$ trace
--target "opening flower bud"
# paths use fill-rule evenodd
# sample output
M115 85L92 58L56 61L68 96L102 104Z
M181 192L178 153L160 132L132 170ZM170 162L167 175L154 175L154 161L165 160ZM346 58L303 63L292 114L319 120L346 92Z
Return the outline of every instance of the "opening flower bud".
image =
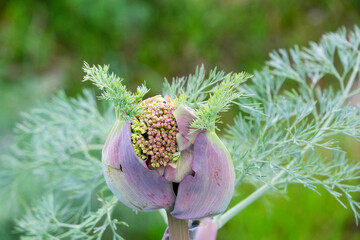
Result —
M176 106L169 97L156 96L142 102L143 114L130 121L122 119L117 120L111 132L103 149L102 159L104 176L109 187L116 197L129 207L141 211L149 211L165 207L175 217L181 219L199 219L218 214L224 211L228 205L234 192L235 174L231 158L226 148L214 131L202 130L193 131L190 126L193 121L197 119L195 113L188 107L180 104Z
M132 143L134 150L141 159L149 166L153 168L166 166L171 162L175 162L179 156L176 153L178 150L175 137L173 138L178 132L176 121L173 112L176 109L172 102L168 102L163 98L159 97L150 101L146 101L142 103L144 111L143 115L138 117L132 121L131 127ZM153 148L154 143L159 147Z

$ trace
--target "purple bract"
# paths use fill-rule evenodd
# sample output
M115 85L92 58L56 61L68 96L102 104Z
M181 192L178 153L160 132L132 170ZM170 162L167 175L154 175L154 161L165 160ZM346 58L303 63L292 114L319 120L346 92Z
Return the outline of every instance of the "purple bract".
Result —
M181 219L199 219L221 213L226 209L232 197L234 191L235 175L232 160L225 146L213 131L192 131L190 125L197 117L191 109L183 105L174 106L173 101L168 98L155 97L143 102L145 114L131 122L124 120L117 120L109 135L103 150L102 158L103 164L103 172L108 186L115 196L127 206L140 211L150 211L162 208L168 209L174 217Z

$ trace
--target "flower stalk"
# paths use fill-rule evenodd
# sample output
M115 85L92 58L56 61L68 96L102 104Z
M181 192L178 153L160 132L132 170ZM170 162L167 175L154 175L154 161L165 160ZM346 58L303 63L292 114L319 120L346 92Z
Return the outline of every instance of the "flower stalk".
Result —
M189 233L188 220L186 220L178 219L172 216L168 210L167 212L168 223L169 233L169 239L172 240L189 240Z

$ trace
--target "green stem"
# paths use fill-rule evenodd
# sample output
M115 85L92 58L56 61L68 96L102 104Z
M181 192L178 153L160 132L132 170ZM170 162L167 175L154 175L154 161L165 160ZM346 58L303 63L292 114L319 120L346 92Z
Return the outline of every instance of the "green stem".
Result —
M345 90L344 91L344 95L347 94L349 94L351 89L353 86L354 81L357 74L358 74L360 62L360 55L359 53L353 70L348 82Z
M215 222L218 228L219 229L230 220L240 212L267 192L272 189L271 185L267 184L265 184L250 195L248 197L237 204L223 214L215 218ZM280 179L286 172L285 168L276 176L272 179L271 184L275 185L278 179ZM294 163L294 160L293 160L285 167L288 168Z
M188 220L184 220L178 219L172 216L168 210L167 212L168 221L169 233L169 239L172 240L188 240L189 238Z

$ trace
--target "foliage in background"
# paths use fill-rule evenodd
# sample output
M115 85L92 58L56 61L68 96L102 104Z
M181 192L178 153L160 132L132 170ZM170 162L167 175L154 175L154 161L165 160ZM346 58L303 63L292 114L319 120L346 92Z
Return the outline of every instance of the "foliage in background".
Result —
M250 72L256 68L260 68L270 50L281 47L288 47L294 44L303 44L310 40L317 40L322 33L334 30L343 25L349 27L359 22L360 3L356 0L328 0L292 1L284 0L226 1L202 0L198 1L186 0L179 5L179 1L135 1L95 0L90 4L83 0L77 1L67 0L63 1L13 0L0 2L0 104L1 108L0 121L0 152L4 153L13 138L9 133L19 118L19 111L28 111L38 100L43 100L60 88L65 88L67 95L76 96L84 85L81 81L83 74L81 67L85 59L91 63L111 65L111 70L124 77L126 85L132 90L146 79L152 94L161 92L161 76L185 75L192 72L195 66L204 63L207 69L217 66L227 72L243 70ZM272 199L274 205L265 211L262 202L250 207L219 231L224 237L231 239L240 235L247 239L286 239L330 238L355 239L359 232L355 227L350 215L352 211L345 211L323 191L318 188L324 197L320 198L309 192L300 194L301 185L294 191L290 191L289 203L282 199ZM23 192L10 200L21 203L13 206L10 219L9 209L5 203L0 219L0 236L6 239L12 239L18 237L13 231L13 218L23 214L23 206L31 204L30 196L37 196L43 190L38 183L32 181L33 172L26 174L27 164L18 163L18 173L12 176L21 179L21 184L15 186ZM141 230L132 228L135 219L126 219L130 226L125 232L132 238L143 239L145 235L150 239L158 237L164 227L160 216L140 213L142 219L148 219ZM360 154L359 147L347 138L341 138L340 144L354 159ZM241 197L251 193L252 187L245 187L244 192L239 193ZM123 216L130 213L121 207L116 216ZM231 117L234 113L225 114L226 122L231 122ZM294 206L305 204L304 210L297 210ZM92 196L92 202L97 203L96 196ZM287 81L292 87L297 85ZM320 85L328 85L323 81ZM288 210L292 216L287 215Z
M228 128L228 144L232 150L232 156L240 173L237 179L237 185L246 182L257 186L257 190L233 208L218 217L220 227L247 206L268 191L273 190L286 193L289 184L300 184L318 193L318 186L322 187L327 191L343 206L352 210L357 224L360 217L360 202L355 195L360 192L360 163L346 160L346 153L335 140L335 136L344 135L352 137L355 141L360 141L360 106L351 106L351 97L360 94L360 29L356 26L353 31L347 33L344 28L335 33L330 33L323 36L319 43L311 42L309 47L303 48L296 46L288 51L283 49L272 52L266 66L260 72L256 72L251 84L246 85L243 90L253 97L248 99L260 104L264 109L264 113L240 114L236 118L233 126ZM335 82L324 89L319 86L320 81L328 81L333 78ZM323 153L324 149L332 151L331 158L327 160ZM292 81L296 83L294 88L288 87L287 83ZM334 86L338 86L338 90L334 90Z
M4 113L0 118L0 134L7 132L13 127L19 111L26 111L40 96L47 97L58 89L64 88L67 93L73 96L81 92L82 85L82 72L80 68L85 60L92 64L110 64L113 70L125 79L132 90L146 79L149 87L154 93L160 91L162 76L184 75L193 71L194 66L204 63L209 70L216 66L228 72L236 72L240 69L250 72L259 67L266 58L268 52L275 48L288 47L294 44L303 44L310 40L317 40L323 32L332 31L343 25L350 27L359 21L360 2L356 0L323 0L297 1L279 0L231 1L202 0L198 1L186 0L180 3L176 1L114 0L96 0L89 3L84 0L45 1L33 0L0 1L0 87L2 92L12 91L15 96L10 100L8 95L1 95L0 100ZM23 92L30 92L25 96Z
M58 234L63 232L62 226L58 229L53 227L60 222L68 223L82 222L82 218L92 209L92 199L97 193L100 188L104 188L104 180L100 168L101 168L99 151L106 137L106 132L113 120L113 112L106 107L104 115L99 113L94 94L86 90L83 97L76 99L68 99L62 92L50 103L45 104L40 108L34 109L24 116L24 121L17 125L16 131L18 135L18 142L12 149L12 154L2 157L0 175L0 186L3 217L17 216L17 208L26 206L40 196L44 196L41 202L35 203L34 210L29 210L27 219L19 223L20 228L26 226L40 236L45 237L53 232ZM90 222L94 227L97 222ZM84 228L89 226L84 224Z
M242 200L236 199L234 206L215 218L217 224L221 227L251 203L268 192L279 192L286 193L289 184L300 184L316 192L318 186L323 187L344 206L350 206L357 220L359 216L359 202L354 194L360 192L359 182L360 164L347 162L345 153L333 139L340 134L347 135L359 140L360 132L360 121L359 108L348 104L349 97L360 93L359 83L360 49L360 30L356 27L348 34L343 28L336 33L325 34L319 43L311 43L308 48L295 47L289 51L281 50L270 53L270 62L244 86L239 89L252 97L238 99L240 106L261 105L256 111L239 108L242 112L228 129L226 137L228 146L232 153L236 167L238 188L241 193L247 182L254 185L256 190ZM10 153L2 157L0 172L0 201L6 203L1 206L4 217L18 216L16 229L29 239L60 237L84 238L119 233L117 226L126 224L117 220L118 213L113 211L118 202L106 187L100 170L100 151L114 118L113 112L114 106L108 105L97 106L93 92L85 91L82 97L70 98L61 93L50 102L25 114L23 122L16 126L17 140ZM330 81L333 75L333 84L325 88L320 88L319 81ZM332 151L332 158L327 160L322 151ZM285 83L295 81L295 89ZM24 215L19 209L25 206L27 210ZM169 84L165 83L165 89L169 89ZM36 190L29 195L28 190ZM101 198L100 204L95 198ZM340 90L333 90L338 85ZM127 221L124 217L118 219ZM136 225L129 227L137 229Z

